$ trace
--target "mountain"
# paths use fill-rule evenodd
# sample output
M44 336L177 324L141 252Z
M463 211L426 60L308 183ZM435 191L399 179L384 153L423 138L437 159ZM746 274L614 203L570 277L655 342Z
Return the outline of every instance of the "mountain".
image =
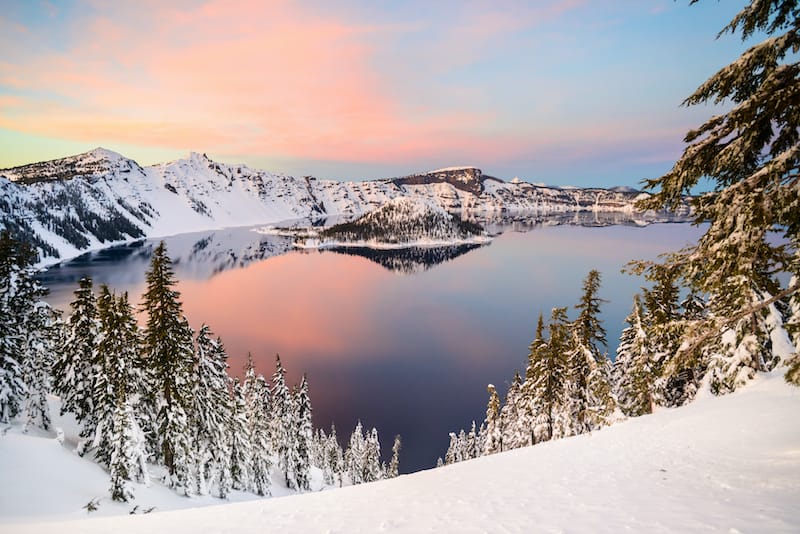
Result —
M495 217L499 214L557 214L581 212L635 212L633 204L641 193L625 190L554 188L517 181L510 183L485 175L475 167L450 168L400 178L357 182L344 182L306 177L300 178L253 169L246 166L216 163L203 154L193 153L183 159L147 167L112 151L99 148L84 154L0 171L0 225L38 248L43 263L52 263L59 258L76 256L82 252L141 237L155 237L226 227L262 224L304 218L316 218L335 215L351 218L370 211L399 196L427 200L449 212L480 219Z
M135 503L114 503L107 497L108 475L95 463L74 453L68 440L61 445L53 435L37 431L25 434L16 426L0 434L0 533L131 533L294 532L402 533L431 532L796 532L800 519L800 454L800 425L793 423L800 408L800 394L777 372L761 376L733 394L717 397L706 395L679 409L665 409L594 432L364 485L281 498L223 504L216 498L185 498L154 481L149 488L135 483ZM90 514L83 507L98 496L98 510ZM246 496L234 491L230 500L240 500ZM278 482L272 492L285 495ZM154 506L153 514L140 515Z

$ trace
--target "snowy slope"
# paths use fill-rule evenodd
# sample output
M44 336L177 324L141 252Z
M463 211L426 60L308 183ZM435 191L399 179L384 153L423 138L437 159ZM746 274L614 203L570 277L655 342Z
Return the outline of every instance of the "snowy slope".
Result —
M294 219L335 215L357 216L373 210L393 198L406 197L431 201L449 212L459 212L485 219L501 214L518 213L556 214L575 212L634 212L633 204L640 194L634 190L570 189L549 188L520 181L509 183L487 176L475 167L447 168L397 179L351 182L300 178L251 169L247 166L222 164L196 153L172 162L146 167L110 150L99 148L84 154L0 171L0 227L8 227L40 249L45 263L139 237L159 237L181 233L229 227L273 223Z
M0 437L0 472L7 473L9 464L21 466L11 473L28 472L28 476L4 477L0 499L0 532L116 533L153 532L187 533L246 532L341 533L364 532L522 532L796 532L800 521L800 431L797 414L800 410L800 390L787 385L775 372L726 397L704 397L687 406L636 418L598 432L543 444L376 483L301 496L152 514L73 521L79 510L55 522L25 523L10 522L16 495L35 483L33 474L39 466L53 461L50 455L38 460L35 455L63 454L56 445L26 450ZM62 502L51 500L62 480L53 476L48 489L35 488L40 517Z

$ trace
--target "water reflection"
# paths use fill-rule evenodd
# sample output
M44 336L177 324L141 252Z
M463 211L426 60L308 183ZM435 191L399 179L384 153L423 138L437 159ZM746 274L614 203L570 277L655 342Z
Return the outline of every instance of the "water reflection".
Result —
M613 226L598 228L558 226L525 233L505 232L487 246L445 253L440 264L424 254L414 260L399 260L326 252L291 251L291 240L240 229L175 236L165 240L175 265L186 314L194 329L206 322L224 340L233 372L240 375L247 353L252 352L260 373L272 374L275 353L280 353L292 382L308 372L316 425L328 427L334 421L341 436L352 430L357 418L381 431L381 440L388 447L395 433L404 436L402 470L406 472L433 466L447 446L447 432L466 426L485 412L485 385L492 381L503 391L514 370L523 368L538 313L577 302L582 279L592 267L603 272L602 297L610 301L602 311L609 339L615 345L634 293L642 281L620 273L621 267L632 258L653 258L661 252L678 249L699 236L698 229L682 224L664 224L645 227ZM128 290L135 303L143 292L145 273L154 242L146 241L89 255L45 272L42 279L52 291L49 301L65 310L78 279L86 274L119 290ZM410 276L396 276L385 263L414 271Z

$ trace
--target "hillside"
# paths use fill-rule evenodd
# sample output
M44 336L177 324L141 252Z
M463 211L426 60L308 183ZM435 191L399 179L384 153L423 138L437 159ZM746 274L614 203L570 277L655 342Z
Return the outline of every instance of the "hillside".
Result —
M630 420L595 433L547 443L372 484L291 497L142 515L85 519L84 503L93 478L74 468L56 473L51 470L67 464L65 450L49 438L10 435L0 438L0 471L6 475L0 488L0 532L20 534L39 532L133 533L274 532L549 532L793 532L800 523L800 429L796 416L800 408L800 390L787 385L779 374L773 373L726 397L703 396L688 406ZM82 470L98 470L97 466L85 461ZM176 505L163 499L160 510Z
M140 237L159 237L187 232L337 215L355 217L370 211L394 198L403 197L432 202L448 212L464 212L486 219L497 215L522 213L542 215L587 212L614 212L634 214L633 203L642 193L626 189L586 189L545 187L520 181L507 182L484 175L480 169L469 167L444 169L402 178L354 182L300 178L253 169L243 165L231 165L214 162L204 154L192 153L187 158L147 167L112 151L100 148L79 155L0 171L0 226L38 247L44 264ZM650 220L659 220L659 214L649 214Z

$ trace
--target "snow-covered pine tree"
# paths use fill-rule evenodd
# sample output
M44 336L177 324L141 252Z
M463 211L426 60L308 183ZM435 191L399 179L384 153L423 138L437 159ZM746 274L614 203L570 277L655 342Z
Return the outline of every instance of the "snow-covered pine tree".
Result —
M270 434L269 388L266 381L262 375L256 375L252 357L248 353L248 360L245 367L245 376L242 389L245 402L245 414L248 427L247 435L251 450L251 462L250 466L251 480L251 490L261 496L270 495L271 480L270 475L272 467L271 457L272 453Z
M648 338L643 321L640 294L635 294L633 300L632 310L626 319L627 327L622 331L614 365L614 383L619 407L625 415L633 417L652 413L654 404L653 393L655 377L648 342Z
M106 285L102 285L97 301L97 311L99 327L91 360L96 363L91 381L94 389L91 401L94 411L93 426L84 426L82 436L87 439L88 447L94 452L95 458L109 469L111 480L110 492L114 500L127 501L131 496L126 480L136 480L148 484L146 439L140 425L137 413L144 385L141 369L137 368L139 343L138 327L126 294L117 298Z
M196 476L198 494L205 495L216 485L218 497L225 499L229 493L232 485L231 476L231 434L230 429L233 410L230 386L231 380L228 374L227 356L221 341L214 338L208 326L203 324L196 337L196 379L193 396L194 442L196 449L198 472Z
M478 431L476 427L476 423L473 419L471 426L470 432L467 436L467 450L466 452L468 459L473 459L478 457L481 455L483 448L479 445L478 436Z
M445 465L449 465L458 462L460 457L460 444L458 440L458 435L454 432L449 432L449 445L445 455L444 460Z
M41 299L47 293L36 280L31 266L36 256L30 246L12 238L4 229L0 234L0 422L7 423L24 409L26 413L26 425L33 424L47 428L49 424L49 409L45 400L50 388L49 377L57 325L52 310Z
M402 447L401 439L400 435L396 435L393 442L392 451L392 455L387 469L386 478L394 478L398 476L399 472L399 453ZM474 421L473 423L473 430L474 428Z
M348 447L344 455L345 472L348 476L351 484L356 485L364 482L363 478L364 466L364 456L366 445L361 422L359 420L350 438Z
M377 430L373 427L370 432L366 435L365 444L363 451L362 470L362 482L366 483L380 480L383 476L383 470L381 460L380 444Z
M527 407L523 409L523 400L521 394L522 379L519 372L515 372L514 376L507 392L505 402L500 411L500 426L502 434L502 440L503 450L508 450L517 448L527 445L530 434L529 429L521 426L525 421L524 413ZM467 459L468 451L468 444L466 436L462 429L462 436L460 436L462 444L461 459Z
M591 270L584 281L582 295L579 303L575 306L580 313L571 326L572 336L571 350L567 353L568 365L568 378L566 391L567 407L570 414L570 434L584 433L606 425L615 409L610 382L610 362L605 352L606 343L606 332L600 319L600 305L605 301L597 296L600 286L600 273L596 270Z
M297 479L295 475L296 437L294 431L296 427L292 395L286 383L286 371L282 365L279 355L276 355L276 369L272 379L272 414L271 434L273 443L272 448L273 452L277 454L279 471L284 475L287 486L292 489L298 489Z
M767 34L766 39L750 47L737 60L716 73L683 102L688 106L704 103L730 103L732 109L711 118L685 136L686 149L669 173L644 184L655 194L641 204L644 209L675 208L703 177L713 181L714 190L693 199L695 223L708 225L703 237L694 245L668 257L665 262L692 291L710 295L707 318L686 332L681 349L665 371L674 375L676 369L710 366L710 386L717 394L734 390L756 372L769 369L773 364L769 335L764 335L759 314L774 301L798 293L797 285L783 285L777 274L789 266L798 242L800 199L797 193L800 177L800 116L796 112L800 91L800 66L795 57L800 45L800 11L795 0L752 0L718 35L740 33L743 41L757 34Z
M532 343L528 369L526 373L526 382L523 387L530 411L533 415L533 432L534 443L555 439L563 436L568 419L564 415L564 400L567 375L568 327L566 308L560 307L552 310L549 325L549 339L544 341L542 327L537 327L537 338L541 341Z
M193 339L193 333L183 313L180 295L174 288L176 282L164 241L154 251L146 278L147 287L143 297L142 309L147 315L143 346L148 365L152 372L152 391L156 393L156 452L167 469L164 482L168 485L182 490L187 495L194 491L195 485L192 481L194 473L193 447L191 443L190 411L194 403L192 399L195 369Z
M232 401L232 410L231 417L228 422L228 428L230 443L230 468L232 489L247 491L252 487L251 479L252 448L250 443L248 430L249 424L246 415L246 401L241 384L238 378L234 378L231 395Z
M503 451L501 419L500 416L501 405L500 398L493 384L487 384L487 391L489 395L489 399L487 406L485 424L485 445L484 454L488 455Z
M53 367L53 389L61 398L61 414L71 412L82 426L94 426L90 420L93 412L92 397L93 386L92 382L97 364L93 359L95 339L98 334L98 325L96 304L93 289L92 279L84 277L79 281L79 285L74 294L74 300L70 303L71 313Z
M50 429L51 423L48 395L51 391L51 371L54 354L61 327L58 317L52 308L40 299L47 293L33 277L20 278L16 302L22 305L18 310L19 315L22 319L23 343L23 380L26 384L27 392L25 403L25 431L34 425L45 430Z
M310 487L311 450L313 438L312 411L308 387L307 376L303 374L300 385L294 399L296 430L296 447L297 451L295 467L295 474L299 491L308 491Z

